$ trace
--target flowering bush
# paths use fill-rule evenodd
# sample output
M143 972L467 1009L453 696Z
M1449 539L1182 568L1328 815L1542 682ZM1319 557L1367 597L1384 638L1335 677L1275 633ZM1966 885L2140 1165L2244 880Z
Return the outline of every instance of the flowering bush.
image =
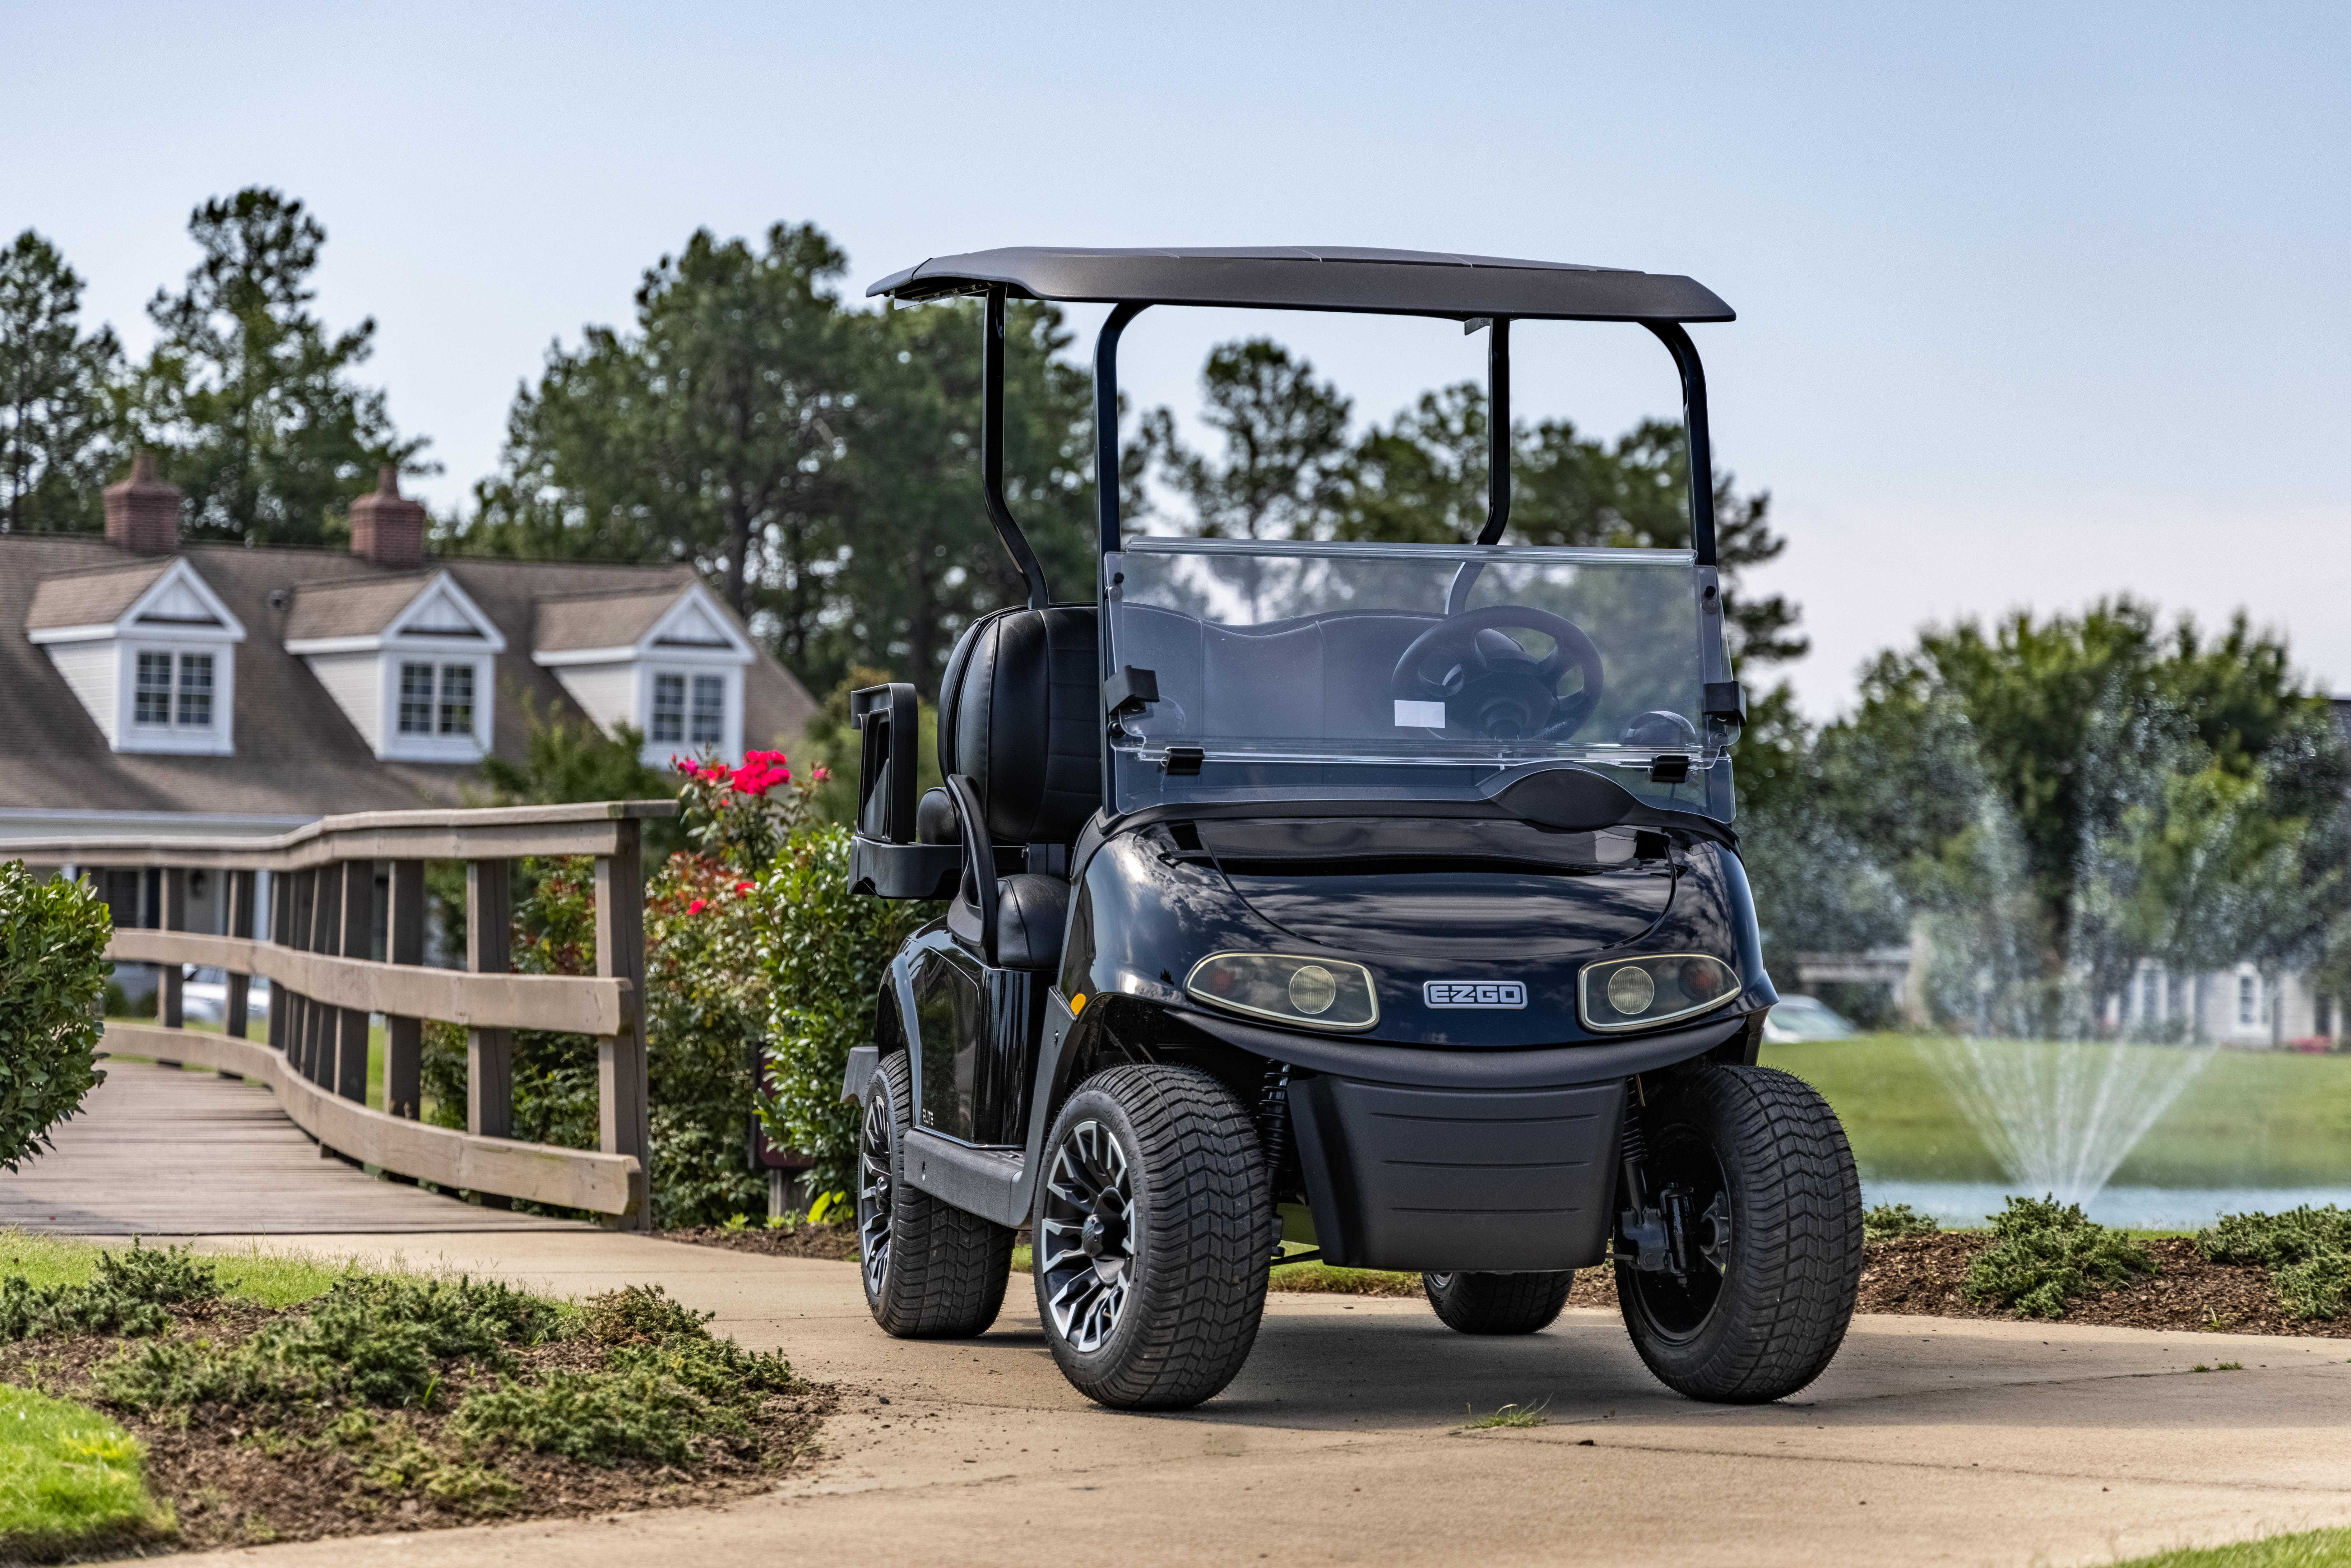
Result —
M781 752L750 752L737 768L712 759L672 759L683 780L681 828L695 850L672 854L646 885L644 1021L648 1044L653 1154L651 1178L655 1225L664 1228L713 1223L765 1203L765 1176L748 1167L746 1146L755 1095L755 1046L769 1024L769 971L761 956L760 888L778 851L813 811L809 794L827 777L822 768L798 781ZM518 1030L514 1036L514 1134L517 1138L574 1147L594 1147L598 1139L598 1056L590 1037ZM524 885L514 914L513 967L521 973L586 974L594 972L592 860L580 857L523 863ZM426 1081L444 1124L463 1124L465 1047L462 1030L435 1030L429 1041Z
M851 1180L860 1112L839 1099L849 1051L873 1040L877 999L891 960L906 937L941 912L936 903L877 899L848 893L851 831L834 823L797 831L765 877L758 902L758 941L767 985L769 1094L759 1108L770 1141L814 1156L816 1185L822 1189L847 1188Z

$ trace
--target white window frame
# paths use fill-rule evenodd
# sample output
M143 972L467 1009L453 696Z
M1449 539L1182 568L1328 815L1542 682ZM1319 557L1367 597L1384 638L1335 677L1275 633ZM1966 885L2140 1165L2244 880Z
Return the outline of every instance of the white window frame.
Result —
M475 645L462 652L452 651L444 639L406 639L407 645L388 645L379 656L381 738L376 753L381 759L431 763L476 763L489 748L493 716L488 699L495 675L495 658ZM428 729L422 733L401 729L404 665L423 664L433 670L433 694L429 701ZM449 674L461 668L471 673L470 723L464 730L445 734L441 727L447 714Z
M159 641L143 637L118 643L119 685L116 752L229 755L233 750L234 706L234 644L219 642ZM139 677L142 657L159 657L170 660L171 685L165 689L166 717L162 723L138 717ZM206 658L211 660L210 718L200 725L181 718L187 659Z
M682 589L674 604L635 644L532 653L533 663L550 670L588 716L609 730L625 723L642 735L641 760L650 767L666 768L674 758L696 758L712 751L729 763L739 762L745 747L746 671L758 656L753 644L706 587L697 584ZM694 701L696 677L715 677L722 683L721 737L715 746L694 741ZM680 740L658 739L655 723L656 681L663 676L680 677L684 699ZM664 631L696 612L721 632L723 641L711 643L664 641Z
M44 628L25 633L34 644L47 646L53 660L75 644L103 648L96 663L73 655L80 673L67 677L116 753L234 755L235 650L246 635L245 628L185 559L177 559L115 622ZM140 722L136 718L140 654L169 655L173 662L170 705L164 722ZM178 722L182 655L212 656L211 719L206 725ZM204 606L210 622L142 619L152 606L167 600L175 589L183 589ZM111 686L112 713L105 713L100 695Z

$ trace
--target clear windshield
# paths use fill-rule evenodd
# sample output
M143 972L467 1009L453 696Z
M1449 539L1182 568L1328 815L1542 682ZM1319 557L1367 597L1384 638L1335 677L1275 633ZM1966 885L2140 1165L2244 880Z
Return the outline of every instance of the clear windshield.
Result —
M1135 538L1110 558L1112 667L1150 671L1160 699L1123 717L1113 738L1120 811L1180 800L1460 798L1494 793L1533 768L1580 762L1653 801L1729 818L1727 735L1701 716L1700 580L1690 551L1268 543L1187 538Z

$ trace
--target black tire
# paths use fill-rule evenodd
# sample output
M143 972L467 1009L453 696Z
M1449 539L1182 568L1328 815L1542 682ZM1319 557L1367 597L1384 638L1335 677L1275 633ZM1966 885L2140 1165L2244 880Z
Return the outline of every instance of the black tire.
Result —
M1554 1322L1566 1303L1574 1279L1573 1271L1505 1273L1456 1271L1448 1273L1423 1273L1424 1291L1442 1322L1459 1333L1480 1335L1524 1334L1537 1332Z
M1648 1106L1642 1111L1653 1195L1677 1182L1689 1191L1692 1218L1713 1212L1729 1219L1729 1237L1719 1242L1712 1224L1698 1223L1690 1247L1720 1248L1719 1263L1694 1255L1686 1281L1619 1264L1615 1270L1620 1302L1635 1350L1659 1381L1693 1399L1732 1404L1761 1403L1791 1396L1820 1375L1838 1351L1855 1307L1863 1260L1861 1197L1855 1166L1840 1122L1819 1092L1789 1073L1768 1068L1707 1064L1648 1082Z
M904 1134L912 1123L911 1071L904 1051L883 1058L868 1086L861 1131L857 1215L864 1251L860 1269L869 1307L877 1323L893 1336L909 1338L965 1338L983 1333L998 1315L1007 1286L1014 1232L914 1189L902 1178Z
M1267 1282L1269 1188L1255 1126L1230 1092L1205 1072L1161 1064L1110 1068L1085 1082L1065 1103L1045 1143L1032 1226L1038 1309L1055 1360L1071 1385L1097 1403L1121 1409L1177 1409L1196 1406L1225 1388L1246 1362L1260 1322Z

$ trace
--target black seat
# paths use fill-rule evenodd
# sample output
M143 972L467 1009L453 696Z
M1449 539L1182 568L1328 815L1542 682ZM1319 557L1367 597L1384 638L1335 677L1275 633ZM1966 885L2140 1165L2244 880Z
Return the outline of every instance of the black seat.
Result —
M1067 850L1102 803L1097 620L1091 605L1001 611L974 622L950 657L941 689L938 737L942 772L968 779L994 846L1024 851L1030 872L999 879L997 961L1001 967L1047 970L1058 963L1069 899ZM951 932L977 946L982 942L981 919L967 877L947 916ZM957 830L943 792L918 809L921 838L940 842ZM1039 874L1048 864L1065 874Z

